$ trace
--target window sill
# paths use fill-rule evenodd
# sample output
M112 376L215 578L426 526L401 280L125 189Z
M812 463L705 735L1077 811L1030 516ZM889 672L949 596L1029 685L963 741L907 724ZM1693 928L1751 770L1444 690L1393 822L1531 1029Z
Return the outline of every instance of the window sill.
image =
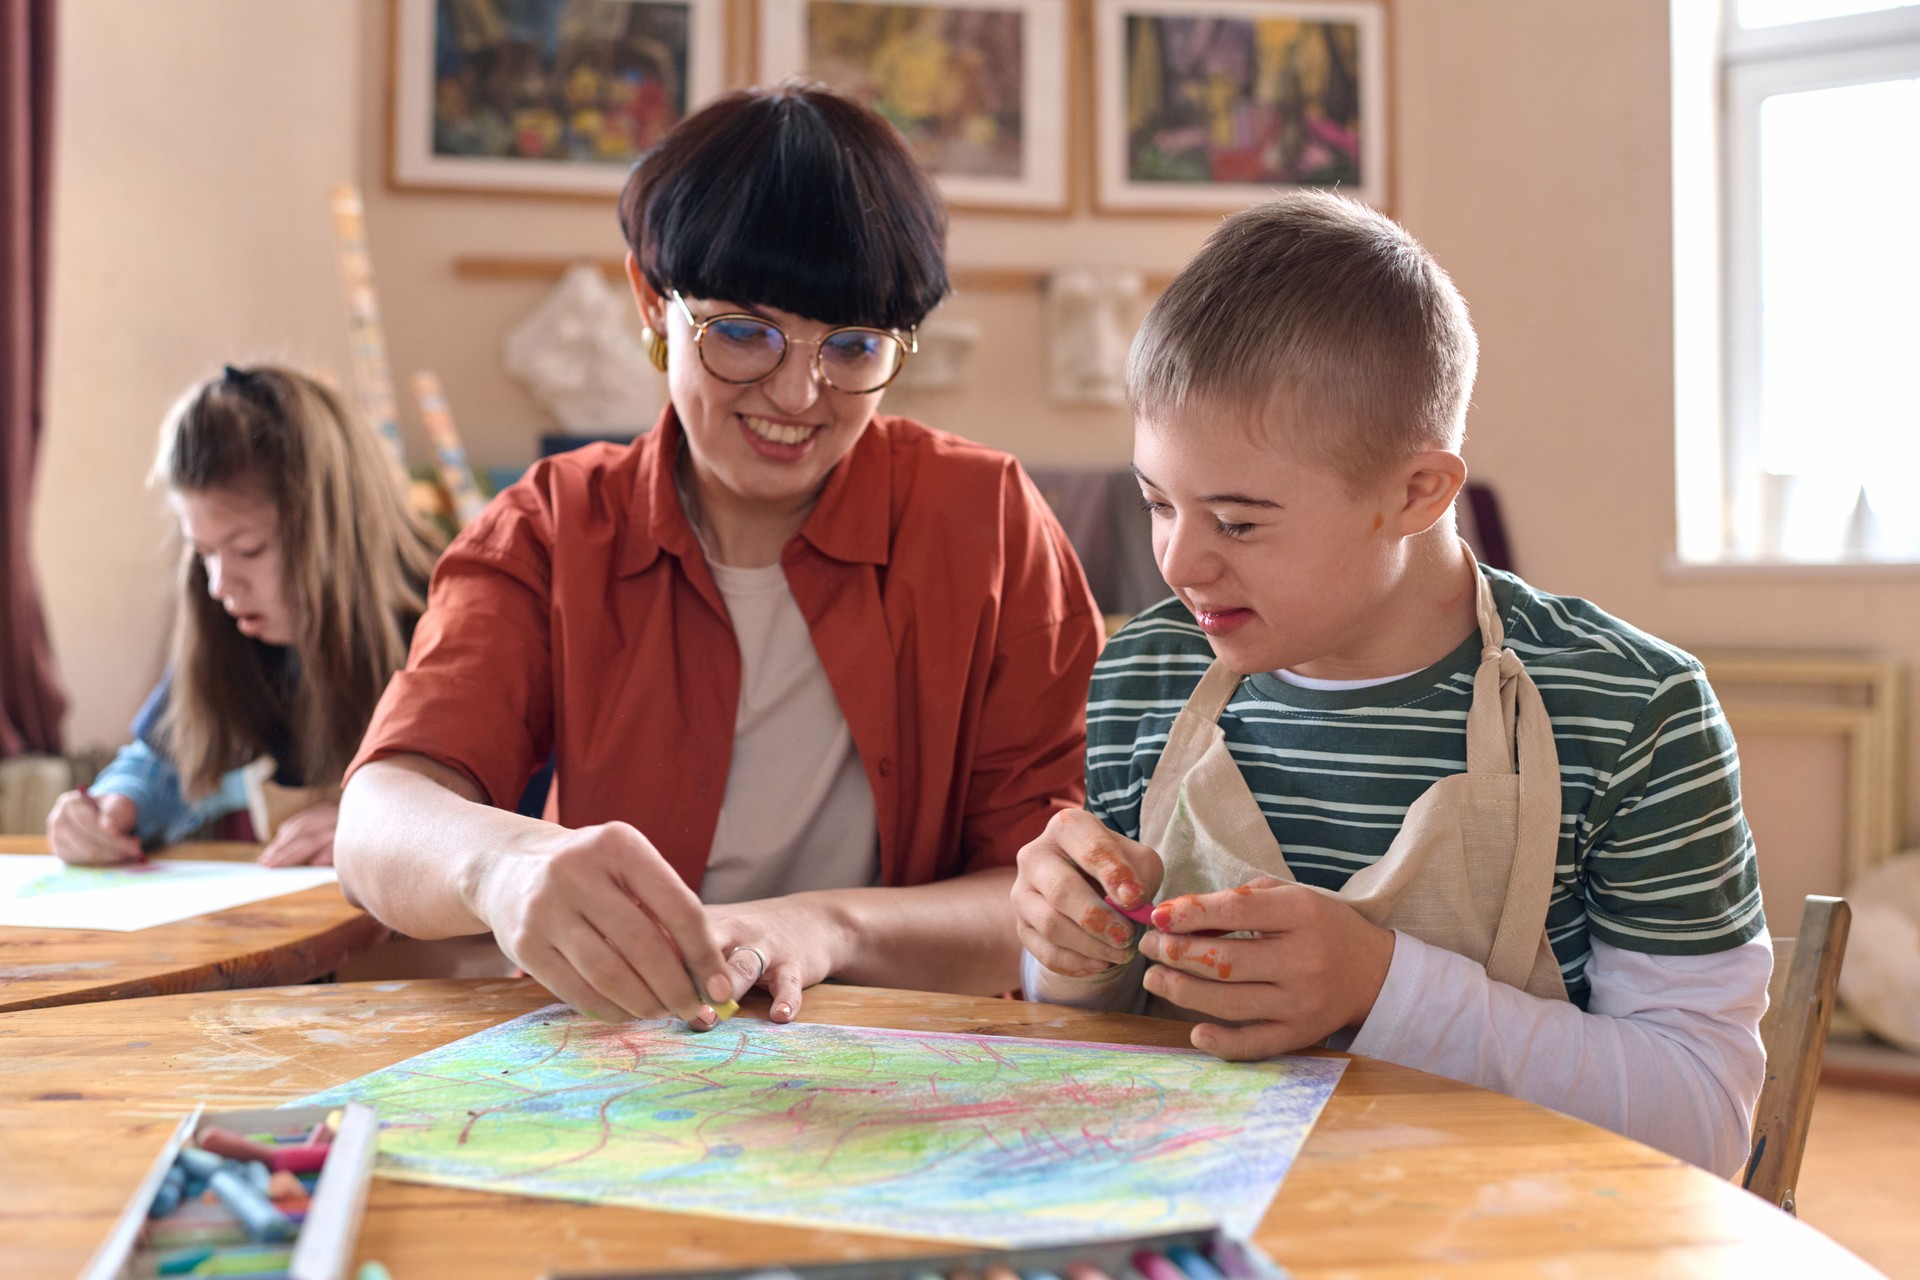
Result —
M1889 580L1920 580L1920 559L1902 560L1881 560L1859 559L1834 561L1770 560L1745 559L1741 560L1691 561L1670 557L1662 566L1662 577L1669 580L1695 582L1780 581L1788 580L1834 582Z

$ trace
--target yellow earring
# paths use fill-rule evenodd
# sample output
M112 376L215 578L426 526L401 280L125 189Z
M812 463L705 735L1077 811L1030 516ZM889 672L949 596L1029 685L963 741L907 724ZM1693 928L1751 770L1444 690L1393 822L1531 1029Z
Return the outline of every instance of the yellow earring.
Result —
M646 353L650 363L662 374L668 371L668 346L666 340L649 326L643 328L642 337L646 347Z

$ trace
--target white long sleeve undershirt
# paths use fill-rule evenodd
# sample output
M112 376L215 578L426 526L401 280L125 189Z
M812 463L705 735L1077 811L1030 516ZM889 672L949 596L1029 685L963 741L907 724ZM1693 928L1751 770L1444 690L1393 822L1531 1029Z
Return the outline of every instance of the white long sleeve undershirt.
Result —
M1657 955L1618 948L1595 939L1586 970L1591 990L1587 1011L1495 982L1474 961L1397 932L1390 970L1370 1015L1350 1043L1330 1042L1338 1048L1488 1088L1589 1121L1725 1176L1737 1171L1746 1158L1753 1113L1766 1068L1758 1027L1766 1005L1773 950L1766 934L1728 950L1705 955ZM1023 957L1024 988L1028 999L1090 1008L1137 1009L1143 1004L1141 959L1086 980L1052 973L1028 955Z

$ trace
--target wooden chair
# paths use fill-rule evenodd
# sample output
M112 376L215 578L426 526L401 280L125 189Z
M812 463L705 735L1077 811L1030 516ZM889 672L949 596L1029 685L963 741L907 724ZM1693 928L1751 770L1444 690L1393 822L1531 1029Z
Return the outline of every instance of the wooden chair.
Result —
M1751 1151L1741 1185L1791 1214L1795 1212L1795 1188L1811 1116L1850 924L1850 906L1840 898L1810 895L1805 900L1798 939L1774 939L1775 964L1769 987L1770 1003L1760 1027L1767 1058L1765 1079L1756 1109Z

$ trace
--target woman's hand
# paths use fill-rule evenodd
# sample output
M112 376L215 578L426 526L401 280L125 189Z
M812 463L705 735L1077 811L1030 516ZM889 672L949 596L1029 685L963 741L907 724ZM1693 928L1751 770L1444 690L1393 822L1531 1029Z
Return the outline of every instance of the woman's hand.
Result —
M1131 910L1150 904L1162 878L1162 863L1153 849L1113 832L1085 810L1065 810L1055 813L1042 835L1019 852L1012 897L1020 943L1043 967L1068 977L1089 977L1129 960L1136 926L1102 901L1103 896Z
M1186 1009L1238 1026L1201 1023L1190 1033L1193 1046L1227 1060L1256 1060L1315 1044L1342 1028L1357 1028L1371 1012L1390 967L1395 945L1393 932L1369 922L1350 906L1306 886L1264 877L1232 890L1175 898L1154 908L1154 929L1141 938L1140 951L1152 962L1142 982L1148 991ZM1257 933L1250 939L1190 936L1203 930Z
M48 818L47 828L50 850L65 862L77 865L104 865L139 860L142 855L140 842L134 834L137 812L132 799L108 792L96 797L83 790L71 790L59 796Z
M286 867L302 865L329 866L333 864L333 847L339 811L337 802L326 802L310 806L291 815L282 823L258 858L259 864L270 867Z
M772 1000L771 1020L782 1023L793 1021L800 1010L803 990L833 975L842 965L847 932L833 910L831 893L802 893L785 897L709 907L733 983L732 997L737 999L755 986L766 988ZM764 973L759 971L764 956Z
M609 1023L670 1013L700 1027L715 1021L708 1001L729 999L735 983L703 905L649 841L628 823L613 822L574 830L541 823L526 839L485 862L471 897L476 914L491 928L499 945L521 968L577 1010Z

